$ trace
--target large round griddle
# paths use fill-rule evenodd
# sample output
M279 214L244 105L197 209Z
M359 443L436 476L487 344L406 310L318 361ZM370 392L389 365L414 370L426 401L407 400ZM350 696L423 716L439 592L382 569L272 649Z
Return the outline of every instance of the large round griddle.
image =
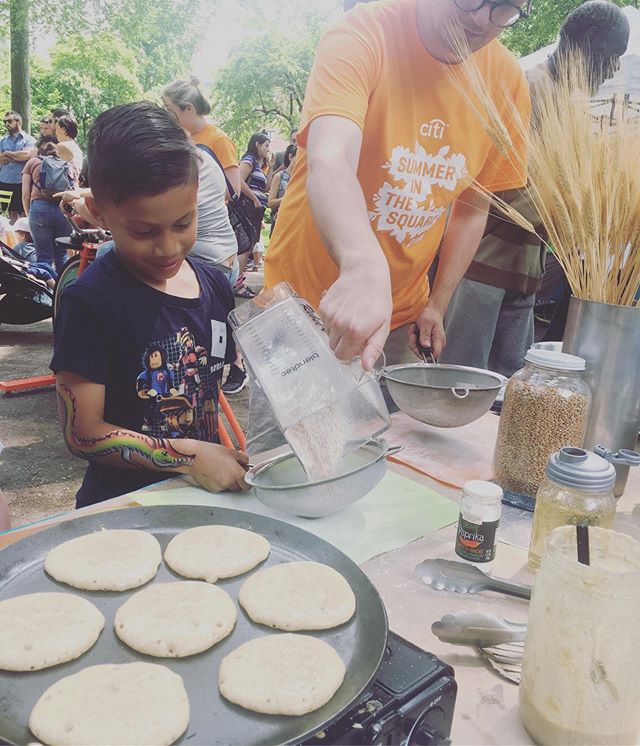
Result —
M382 660L386 645L387 621L383 604L373 585L353 561L333 546L314 535L284 522L242 511L198 506L177 506L123 509L69 520L27 537L0 551L0 600L30 592L61 591L76 593L92 601L106 617L105 627L95 646L77 660L38 672L22 673L0 672L0 737L14 744L26 744L34 740L27 727L30 711L43 692L56 681L88 666L104 663L123 663L144 660L165 665L183 677L190 702L191 714L189 727L178 744L275 744L300 742L321 729L351 706L374 676ZM354 591L357 605L354 617L347 623L332 630L308 633L325 640L335 648L346 665L346 677L340 689L324 707L305 716L291 717L254 714L228 702L219 694L217 683L219 666L222 658L245 641L263 635L279 633L251 622L239 606L237 626L231 635L208 651L183 659L157 658L136 653L118 639L113 630L114 613L137 589L121 593L93 592L76 590L55 581L44 572L43 564L49 550L67 540L104 528L115 529L130 528L147 530L156 536L163 550L175 535L186 528L206 524L225 524L252 530L264 536L271 544L271 555L257 569L290 560L313 560L330 565L344 576ZM229 593L236 604L239 587L250 573L216 583ZM154 583L181 579L162 562Z

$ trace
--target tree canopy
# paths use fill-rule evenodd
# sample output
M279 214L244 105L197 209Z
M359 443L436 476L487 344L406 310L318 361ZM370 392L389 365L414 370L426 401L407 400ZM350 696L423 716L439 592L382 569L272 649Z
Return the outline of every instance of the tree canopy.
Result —
M216 3L203 0L68 0L64 4L54 0L0 0L0 56L8 55L10 49L1 39L9 27L9 15L28 8L31 31L51 31L59 40L50 53L51 61L47 66L39 59L32 59L32 76L30 87L35 118L54 106L68 106L78 118L83 132L99 112L110 106L157 92L158 88L176 77L188 73L193 55L201 41L205 26L203 18L212 13ZM0 86L0 103L10 106L11 88L6 84ZM20 84L24 87L25 81L13 81L14 94ZM0 70L5 70L5 61L0 59ZM8 83L9 74L1 78Z
M83 134L98 113L112 105L142 97L157 98L162 86L176 77L186 77L191 70L192 60L210 23L224 23L224 11L216 18L217 0L66 0L0 0L0 106L11 107L8 28L10 8L29 6L31 31L52 32L59 38L46 64L32 55L30 90L35 121L53 106L68 106L78 118ZM243 148L252 133L266 127L285 134L299 122L304 93L319 39L330 22L341 14L342 1L337 0L323 12L311 8L301 0L281 0L276 11L266 17L262 0L236 0L248 16L245 40L233 49L224 67L216 72L210 90L214 118ZM566 15L581 3L577 0L535 0L531 17L501 35L501 39L518 57L530 53L554 40ZM614 0L619 5L636 4L639 0Z
M37 105L37 114L41 115L55 106L62 106L72 111L78 120L81 136L85 135L95 117L103 111L117 104L140 99L143 93L141 84L136 74L136 57L121 39L109 33L95 33L90 36L72 35L65 38L64 42L58 42L51 53L51 66L48 70L41 67L32 73L33 98Z
M318 41L340 7L340 2L336 0L335 9L324 14L308 8L293 0L283 0L277 16L265 24L258 1L246 0L247 4L254 7L253 22L255 33L233 50L227 63L218 73L212 87L212 101L215 118L242 149L252 133L266 127L280 131L287 136L290 129L298 125L307 81L312 67Z

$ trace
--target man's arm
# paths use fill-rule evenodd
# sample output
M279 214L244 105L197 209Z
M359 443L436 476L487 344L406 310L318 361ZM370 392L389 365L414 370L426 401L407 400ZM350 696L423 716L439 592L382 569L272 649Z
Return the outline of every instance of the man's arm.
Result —
M371 370L382 351L389 332L392 309L391 283L388 263L371 227L365 199L357 177L357 168L362 140L361 129L353 121L337 116L322 116L313 121L309 128L307 144L308 173L306 186L313 215L327 250L339 268L339 279L327 290L318 308L329 334L331 347L338 358L345 360L361 355L364 369Z
M490 199L469 187L453 203L446 231L441 244L440 257L436 278L427 305L417 320L420 333L420 341L423 346L432 348L434 356L438 359L446 343L443 320L453 294L469 266L477 250L485 229ZM416 334L411 331L409 341L411 349L418 354L416 346Z
M177 473L191 475L201 486L213 492L229 489L235 491L248 488L244 482L244 466L248 461L246 454L211 443L189 439L154 438L147 435L115 426L104 421L105 387L69 372L61 371L56 374L56 387L60 420L65 442L71 453L86 460L124 469L145 469L166 474Z
M9 161L18 162L25 162L29 160L32 156L32 148L22 150L18 151L8 151L3 154Z

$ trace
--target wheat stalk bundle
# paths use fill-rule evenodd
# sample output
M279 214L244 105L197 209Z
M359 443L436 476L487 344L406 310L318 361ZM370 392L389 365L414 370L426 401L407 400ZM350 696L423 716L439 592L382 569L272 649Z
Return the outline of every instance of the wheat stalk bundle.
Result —
M472 105L485 129L493 132L492 141L502 143L498 151L517 161L519 157L509 142L516 136L525 139L528 151L528 191L547 234L546 238L566 274L573 293L578 298L621 305L633 305L640 282L640 159L640 121L623 115L614 123L595 119L591 110L589 78L586 60L577 51L558 59L556 80L549 77L535 87L535 114L531 127L523 122L514 103L494 100L461 31L453 27L451 31L451 47L462 62L446 72L451 81ZM493 195L490 202L508 219L524 228L523 220L513 215L515 210ZM513 125L509 141L504 137L506 116ZM473 188L486 193L479 184L472 183ZM469 96L469 83L477 95Z

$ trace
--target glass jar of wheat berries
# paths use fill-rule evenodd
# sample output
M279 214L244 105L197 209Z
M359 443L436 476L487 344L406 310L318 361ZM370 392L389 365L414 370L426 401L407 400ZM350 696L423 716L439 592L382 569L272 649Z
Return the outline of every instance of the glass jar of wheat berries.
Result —
M545 469L550 455L566 446L582 447L591 404L591 391L581 375L586 366L583 358L554 351L531 348L525 356L525 367L515 373L507 383L500 421L495 456L495 481L506 491L534 497L545 476Z

